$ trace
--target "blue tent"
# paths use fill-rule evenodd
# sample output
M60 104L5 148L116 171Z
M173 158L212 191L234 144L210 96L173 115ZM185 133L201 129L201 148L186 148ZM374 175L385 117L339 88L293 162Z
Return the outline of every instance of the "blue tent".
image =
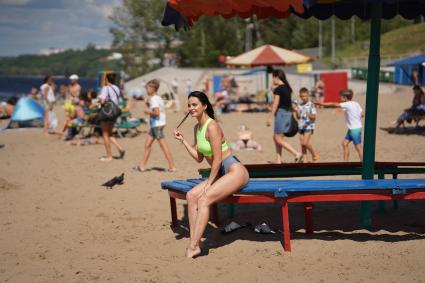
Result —
M44 119L44 108L40 103L33 99L25 97L22 97L18 102L15 107L15 108L11 117L11 121L17 121L17 122L33 120L38 119Z
M418 55L401 60L395 61L387 65L390 66L395 66L395 71L394 82L398 84L410 84L414 83L411 75L413 70L417 70L418 72L419 84L423 86L425 83L425 52L424 54Z

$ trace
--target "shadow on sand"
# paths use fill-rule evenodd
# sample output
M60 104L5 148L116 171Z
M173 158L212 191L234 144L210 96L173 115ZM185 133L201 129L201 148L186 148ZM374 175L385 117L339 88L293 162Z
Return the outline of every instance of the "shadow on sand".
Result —
M359 229L360 211L360 202L346 203L315 203L313 215L314 234L305 234L303 204L290 204L291 240L306 240L317 239L327 241L350 240L360 242L372 241L391 242L399 242L425 239L425 207L423 202L417 201L404 201L399 203L399 207L396 211L392 206L392 202L386 202L386 208L385 213L377 213L378 202L373 202L374 208L372 223L373 227L369 230ZM235 219L226 218L227 210L226 204L219 204L219 214L221 223L220 228L209 222L204 235L205 239L202 244L202 255L207 255L210 249L215 249L230 244L235 241L242 240L261 242L279 241L283 245L281 211L281 206L277 204L251 204L235 205ZM230 223L232 220L240 224L252 223L252 228L265 221L277 234L258 234L248 227L242 228L227 234L222 234L221 229L224 225ZM179 217L178 226L172 228L177 240L189 237L189 233L187 213L187 205L184 203L184 218Z
M418 127L402 127L398 128L392 127L380 127L381 130L386 131L391 134L398 135L414 135L425 136L425 126L422 126Z

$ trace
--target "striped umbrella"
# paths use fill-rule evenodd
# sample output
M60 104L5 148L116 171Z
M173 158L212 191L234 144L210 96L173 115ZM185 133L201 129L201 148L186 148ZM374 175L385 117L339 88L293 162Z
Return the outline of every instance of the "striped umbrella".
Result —
M297 52L271 45L264 45L257 48L230 59L226 61L226 65L237 66L247 66L252 67L257 66L288 65L299 64L309 62L313 60L312 58Z

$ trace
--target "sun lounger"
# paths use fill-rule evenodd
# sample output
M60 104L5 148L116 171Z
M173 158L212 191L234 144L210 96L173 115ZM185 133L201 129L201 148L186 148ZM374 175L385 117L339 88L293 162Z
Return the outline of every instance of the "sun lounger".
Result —
M306 232L313 233L313 223L312 219L313 209L312 203L317 202L336 202L386 200L402 200L425 199L425 179L394 179L390 180L380 179L378 180L250 180L246 187L237 193L221 201L222 202L239 203L281 203L282 207L283 233L283 245L285 251L291 251L290 236L289 214L288 203L304 203L305 212ZM170 201L172 225L176 226L177 222L176 199L185 199L185 195L191 188L200 183L204 179L191 179L189 180L180 180L161 183L162 188L168 190ZM218 221L217 209L215 208L212 214L212 220L217 223Z

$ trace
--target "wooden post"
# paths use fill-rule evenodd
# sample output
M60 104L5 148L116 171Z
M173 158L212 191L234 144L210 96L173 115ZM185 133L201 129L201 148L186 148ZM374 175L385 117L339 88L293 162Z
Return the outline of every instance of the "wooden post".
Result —
M285 200L283 200L282 203L282 209L283 229L283 234L284 246L284 250L289 252L291 251L290 234L289 212L288 206L288 202Z
M366 97L366 104L365 119L363 160L362 179L373 179L374 173L375 152L376 140L377 111L378 107L379 78L380 66L380 35L382 11L382 4L380 1L371 3L371 26L369 55L368 68L368 75ZM361 202L361 228L371 229L371 206L370 202Z
M306 234L313 234L313 218L312 220L313 214L313 204L308 202L304 204L305 220Z
M176 203L176 199L170 196L170 203L171 215L172 223L172 227L177 227L177 216Z

